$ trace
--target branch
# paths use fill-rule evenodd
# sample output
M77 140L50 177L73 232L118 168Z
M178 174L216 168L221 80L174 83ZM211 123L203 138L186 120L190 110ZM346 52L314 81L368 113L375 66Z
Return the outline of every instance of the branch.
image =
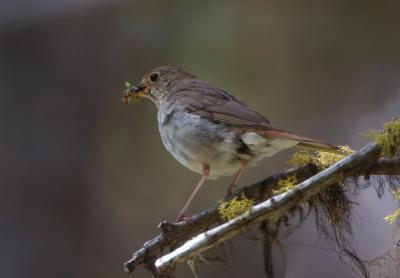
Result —
M204 211L191 217L189 222L185 221L177 223L162 222L159 227L163 231L159 236L145 243L143 247L133 254L132 259L125 263L125 270L132 273L138 265L143 264L156 275L168 273L178 263L185 261L193 255L200 253L241 232L243 227L266 219L277 219L283 215L294 205L302 202L332 184L351 176L374 175L400 175L400 159L378 159L381 150L376 144L371 144L354 154L348 157L317 175L318 170L316 166L311 164L303 167L290 169L269 177L260 182L242 188L236 191L229 199L240 196L244 193L246 197L253 200L257 203L271 197L272 191L276 186L279 180L294 175L301 184L295 189L276 196L253 207L250 214L245 214L211 230L209 228L222 222L217 210L217 204ZM174 251L162 257L163 251L166 247ZM193 236L204 230L209 230L191 240ZM174 249L187 240L180 248Z
M376 158L380 153L380 148L376 144L371 144L358 152L346 158L327 169L306 180L298 185L293 189L271 198L261 203L256 205L248 212L241 215L240 216L210 230L198 235L170 253L158 259L155 263L156 268L158 272L162 273L174 268L176 264L185 261L194 256L207 250L216 245L225 241L242 232L244 227L263 220L269 220L273 221L277 220L281 217L293 206L308 199L313 195L321 191L327 186L336 182L344 178L346 174L372 158Z

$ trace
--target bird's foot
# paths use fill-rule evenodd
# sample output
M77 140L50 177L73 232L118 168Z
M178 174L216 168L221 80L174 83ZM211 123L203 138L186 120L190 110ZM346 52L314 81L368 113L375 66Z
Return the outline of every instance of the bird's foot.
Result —
M192 221L191 217L186 217L183 213L179 213L176 218L176 223L181 222L183 221L188 223L192 223Z

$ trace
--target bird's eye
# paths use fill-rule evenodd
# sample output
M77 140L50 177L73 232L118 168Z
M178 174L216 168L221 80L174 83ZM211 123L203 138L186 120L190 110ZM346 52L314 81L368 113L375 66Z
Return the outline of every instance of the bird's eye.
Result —
M158 80L159 76L159 74L157 73L153 73L150 75L150 79L152 82L156 82Z

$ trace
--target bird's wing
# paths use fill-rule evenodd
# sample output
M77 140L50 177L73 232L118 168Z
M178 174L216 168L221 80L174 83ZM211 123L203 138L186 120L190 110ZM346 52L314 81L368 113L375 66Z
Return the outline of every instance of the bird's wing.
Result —
M169 96L180 102L184 103L188 112L195 114L208 119L214 122L223 123L228 126L237 127L247 127L268 128L272 127L270 121L260 114L251 109L245 104L227 92L203 81L192 79L185 82Z
M208 119L213 122L224 124L239 134L243 134L249 132L254 132L266 138L278 138L298 142L297 146L299 147L332 152L341 152L336 146L311 138L303 136L290 132L278 129L272 126L271 122L263 116L252 109L229 93L210 84L196 79L188 79L170 95L172 101L178 101L184 104L188 112Z

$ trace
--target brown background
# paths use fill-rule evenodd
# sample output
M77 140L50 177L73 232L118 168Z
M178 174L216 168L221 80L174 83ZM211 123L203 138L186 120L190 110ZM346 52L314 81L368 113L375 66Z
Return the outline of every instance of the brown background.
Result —
M122 263L130 257L132 251L157 234L156 226L161 220L174 218L199 177L176 162L163 148L158 133L155 107L148 101L125 107L120 100L124 80L138 82L144 72L160 64L177 65L234 93L280 127L339 144L349 144L358 149L367 142L358 134L369 128L379 128L383 122L399 114L400 100L400 32L399 1L121 1L88 1L10 0L0 2L0 277L126 277L122 270ZM285 256L277 250L277 267L282 277L358 277L350 268L340 263L334 253L315 248L321 246L312 221L308 222L284 243ZM372 190L365 190L357 200L360 204L354 214L356 244L363 258L371 258L380 254L398 239L393 226L381 220L396 207L390 195L379 201ZM234 247L228 266L213 264L200 269L201 277L263 277L260 242L241 237L233 241ZM285 162L291 152L285 152L247 171L240 183L245 184L256 181L287 166ZM210 206L224 194L229 178L209 182L200 192L191 209L192 213ZM179 277L192 277L186 266L178 268ZM151 277L144 270L140 269L133 277Z

